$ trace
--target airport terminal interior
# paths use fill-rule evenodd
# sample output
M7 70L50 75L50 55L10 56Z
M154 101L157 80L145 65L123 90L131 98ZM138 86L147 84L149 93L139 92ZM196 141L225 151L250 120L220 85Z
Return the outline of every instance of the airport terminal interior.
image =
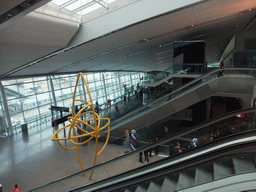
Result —
M16 186L20 192L80 192L84 191L145 192L171 192L226 191L249 192L256 191L256 23L256 1L249 0L58 0L11 0L0 3L0 192L13 192Z

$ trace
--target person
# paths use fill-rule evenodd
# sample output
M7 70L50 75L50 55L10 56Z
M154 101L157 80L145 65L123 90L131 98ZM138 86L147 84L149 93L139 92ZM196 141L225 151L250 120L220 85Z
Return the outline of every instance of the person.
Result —
M171 143L169 149L169 155L170 157L175 154L175 149L173 143Z
M178 153L181 153L182 151L181 147L179 142L177 142L176 148Z
M221 69L218 75L218 77L222 76L223 71L224 67L224 65L223 60L220 64L220 69Z
M152 156L152 154L153 148L151 148L148 150L149 154L149 158L153 157ZM149 144L150 145L153 143L150 141Z
M157 157L158 153L159 146L155 146L155 154ZM158 137L156 137L155 139L156 143L158 141Z
M193 138L192 141L191 145L193 146L191 147L195 147L194 148L198 146L198 139L197 138Z
M144 152L140 152L139 155L139 162L143 163L142 157L143 153Z
M16 184L14 189L13 192L19 192L18 185L19 184Z
M144 153L145 161L149 162L148 151L149 150L145 150Z

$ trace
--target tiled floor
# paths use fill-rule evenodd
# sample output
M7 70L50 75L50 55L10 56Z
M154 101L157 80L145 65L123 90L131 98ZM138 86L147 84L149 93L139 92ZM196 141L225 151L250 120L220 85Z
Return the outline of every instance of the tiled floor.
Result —
M0 138L0 164L0 184L2 184L3 192L11 192L17 182L19 189L24 192L31 190L77 172L81 171L75 150L68 151L61 148L56 141L52 141L51 137L55 131L52 127L47 128L37 128L27 135L17 134L8 138ZM99 170L95 170L91 180L88 179L89 172L86 177L80 175L68 180L63 181L58 184L37 191L54 191L58 192L65 191L105 178L144 165L138 162L139 156L140 155L136 154L127 158L104 167L99 168ZM98 157L97 162L99 164L124 154L130 148L116 145L108 144L103 153ZM92 161L94 157L95 143L94 141L90 141L89 145L79 146L80 155L85 169L92 166ZM63 142L64 146L72 146L70 142ZM151 162L159 159L160 157L151 157ZM98 145L102 146L103 142Z

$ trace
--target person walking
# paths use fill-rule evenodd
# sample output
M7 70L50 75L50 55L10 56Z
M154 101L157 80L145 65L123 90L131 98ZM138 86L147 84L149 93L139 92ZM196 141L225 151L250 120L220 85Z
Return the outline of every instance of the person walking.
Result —
M144 152L139 152L139 162L143 163L142 157L143 153Z
M16 184L14 189L13 192L20 192L18 188L18 184Z

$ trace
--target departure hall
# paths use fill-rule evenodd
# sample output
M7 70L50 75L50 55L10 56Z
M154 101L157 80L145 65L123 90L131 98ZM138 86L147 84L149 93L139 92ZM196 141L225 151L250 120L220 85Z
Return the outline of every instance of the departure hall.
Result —
M256 42L256 0L79 0L9 0L0 2L0 192L18 191L23 192L172 192L197 192L201 191L224 192L249 192L256 191Z

